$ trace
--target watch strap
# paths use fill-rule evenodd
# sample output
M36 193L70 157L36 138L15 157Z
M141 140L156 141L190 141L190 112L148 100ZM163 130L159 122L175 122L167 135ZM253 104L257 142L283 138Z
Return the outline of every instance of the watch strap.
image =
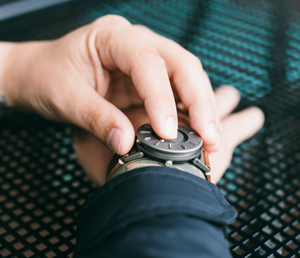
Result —
M127 162L123 162L124 157L126 157L126 155L121 158L119 158L118 162L108 175L107 177L107 181L108 181L112 179L121 174L125 173L134 169L145 167L165 167L165 163L157 160L150 159L146 157L145 157ZM192 174L201 178L205 180L207 180L207 175L200 169L193 164L189 162L185 162L185 163L174 164L169 168L174 168Z

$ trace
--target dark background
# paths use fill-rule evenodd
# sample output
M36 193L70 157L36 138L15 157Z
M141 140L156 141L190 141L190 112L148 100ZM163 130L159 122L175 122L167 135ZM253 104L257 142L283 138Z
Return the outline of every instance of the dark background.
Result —
M228 228L228 243L234 257L299 257L300 246L300 112L300 2L289 0L268 1L230 0L193 1L175 0L150 0L144 1L128 0L77 1L36 11L0 22L0 41L20 41L50 39L56 38L103 15L111 13L122 15L132 22L145 25L159 33L178 42L199 57L212 82L214 88L222 84L232 84L240 90L242 99L239 109L254 105L261 107L266 115L266 123L262 130L235 150L232 162L227 172L218 184L223 193L239 212L239 217ZM64 125L50 122L34 114L5 110L0 111L0 257L70 257L76 241L76 214L80 206L95 189L76 161L69 129Z

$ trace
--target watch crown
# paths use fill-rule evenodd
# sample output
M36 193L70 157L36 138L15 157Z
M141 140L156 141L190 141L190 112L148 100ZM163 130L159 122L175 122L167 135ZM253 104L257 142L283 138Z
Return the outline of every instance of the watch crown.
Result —
M165 166L168 167L172 166L173 164L174 163L170 160L168 160L165 162Z

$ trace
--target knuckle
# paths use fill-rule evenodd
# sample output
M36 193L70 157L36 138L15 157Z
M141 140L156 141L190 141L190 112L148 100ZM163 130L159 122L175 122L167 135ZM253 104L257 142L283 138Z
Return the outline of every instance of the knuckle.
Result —
M106 15L95 20L94 23L96 23L96 24L105 22L110 24L113 25L130 25L130 22L125 18L121 16L112 14L108 14L110 15Z
M201 62L199 58L193 54L191 52L187 51L187 57L186 57L189 62L190 63L194 65L199 67L202 71L203 69L203 67Z
M151 31L149 28L143 25L137 24L135 24L134 26L133 24L134 28L135 28L139 31L143 32L147 32Z
M160 56L156 50L150 47L141 47L137 52L137 56L139 60L139 61L144 62L150 63L149 62L153 63L158 66L165 66L165 62L163 58Z
M121 37L126 37L126 33L123 32L130 30L131 26L132 26L130 22L128 20L121 16L117 15L112 15L110 14L97 19L92 24L92 30L97 36L97 41L101 42L105 45L110 45L115 42L119 42Z

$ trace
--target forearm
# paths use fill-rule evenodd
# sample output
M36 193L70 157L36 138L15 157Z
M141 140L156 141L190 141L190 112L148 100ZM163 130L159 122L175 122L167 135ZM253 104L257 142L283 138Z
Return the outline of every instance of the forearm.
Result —
M0 106L5 106L7 105L7 101L5 87L7 76L8 71L9 61L11 54L12 48L14 44L12 43L0 42Z

